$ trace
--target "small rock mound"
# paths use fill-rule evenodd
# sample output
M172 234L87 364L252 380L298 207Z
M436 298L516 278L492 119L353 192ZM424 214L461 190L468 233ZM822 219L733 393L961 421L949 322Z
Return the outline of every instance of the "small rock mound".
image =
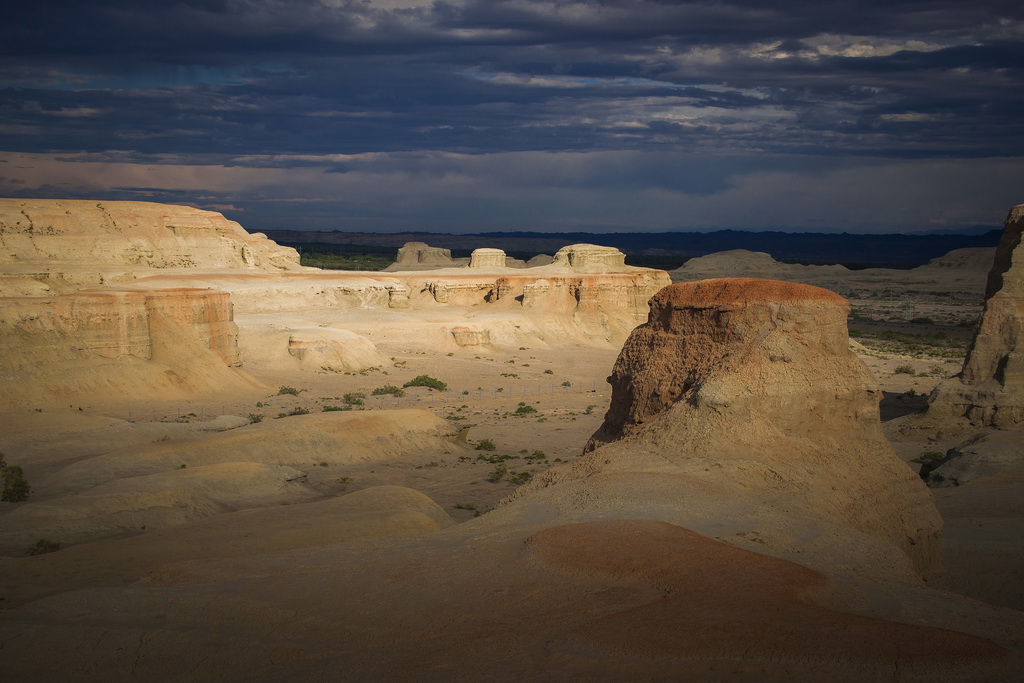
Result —
M589 244L576 244L561 248L554 256L553 264L569 267L572 271L582 273L594 273L621 272L625 267L625 254L613 247L607 247Z
M488 248L479 248L472 251L469 267L474 269L495 268L502 268L506 267L506 255L504 251L500 249Z
M432 247L423 242L407 242L404 246L398 249L395 262L387 267L385 271L394 271L432 269L450 267L457 264L452 258L450 249L436 247Z
M928 415L939 418L965 418L974 425L1004 428L1018 428L1024 425L1024 247L1020 244L1024 230L1024 204L1012 208L1005 222L1004 231L987 281L985 310L960 374L940 384L932 394Z

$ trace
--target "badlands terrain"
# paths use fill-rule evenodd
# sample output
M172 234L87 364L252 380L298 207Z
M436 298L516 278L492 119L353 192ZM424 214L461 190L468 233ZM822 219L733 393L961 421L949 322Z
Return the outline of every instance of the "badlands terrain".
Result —
M408 244L386 272L321 271L300 266L297 254L212 212L155 203L0 199L0 411L0 443L10 483L20 476L32 487L26 500L0 503L0 676L16 681L433 680L1020 680L1024 642L1024 446L1024 374L1020 352L1024 207L1011 211L1000 248L959 250L911 271L795 265L743 249L692 259L670 273L627 266L617 249L577 244L523 263L484 247L461 263L426 245Z

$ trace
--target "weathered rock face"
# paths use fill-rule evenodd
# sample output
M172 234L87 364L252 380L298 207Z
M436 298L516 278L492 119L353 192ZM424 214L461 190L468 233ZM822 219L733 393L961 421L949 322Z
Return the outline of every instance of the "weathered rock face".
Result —
M275 271L299 268L298 256L294 249L279 246L261 234L248 234L241 226L218 213L181 206L143 202L95 202L79 200L41 200L0 199L0 266L13 266L30 263L49 264L51 273L82 265L101 264L106 270L119 267L142 268L226 268Z
M975 425L1017 429L1024 424L1024 248L1021 244L1021 236L1024 229L1024 204L1011 208L987 281L985 310L960 374L940 384L933 393L929 409L929 416L965 418Z
M452 258L450 249L433 247L421 242L407 242L404 246L398 249L395 262L384 270L393 271L398 270L443 268L452 266L456 263Z
M845 299L824 289L785 282L750 279L720 279L670 285L653 296L649 321L630 334L609 378L614 392L605 421L586 446L591 452L569 468L538 477L534 487L556 484L574 489L556 495L598 501L618 485L617 499L632 485L643 509L670 509L683 523L701 525L693 517L707 518L719 531L730 517L759 519L758 541L781 552L798 545L802 552L855 565L871 554L876 566L905 564L928 576L939 572L938 537L942 524L928 491L917 475L898 458L883 434L878 416L879 391L868 369L848 348ZM863 550L813 548L806 535L822 538L831 533L866 544Z
M471 254L469 268L502 268L506 267L506 255L504 251L500 249L484 248L474 250Z
M816 422L832 420L837 409L854 421L877 422L878 395L865 366L847 349L846 318L848 307L844 299L825 289L771 280L728 278L665 287L652 298L648 323L636 329L626 342L609 378L614 394L604 424L590 441L590 449L636 432L645 422L678 402L745 413L756 409L790 434L821 428ZM825 412L813 407L827 405Z
M250 379L230 369L239 365L238 330L234 322L230 297L226 292L181 288L149 291L116 290L84 291L47 298L4 299L0 330L0 344L11 351L0 358L0 393L8 403L85 396L100 389L110 395L131 389L143 393L156 388L177 397L217 387L252 385Z
M567 266L576 273L598 273L620 271L625 267L624 261L625 255L616 248L585 244L578 244L564 247L555 254L553 264L557 266Z

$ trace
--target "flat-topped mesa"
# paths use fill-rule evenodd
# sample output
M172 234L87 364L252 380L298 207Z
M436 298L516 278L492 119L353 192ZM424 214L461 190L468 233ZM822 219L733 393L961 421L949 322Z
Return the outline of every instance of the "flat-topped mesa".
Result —
M469 268L475 269L506 268L506 255L504 251L500 249L490 248L477 248L471 254Z
M547 486L567 486L571 492L551 492L550 497L599 498L603 482L632 477L642 509L665 509L689 523L721 525L752 523L726 520L761 520L757 531L768 547L784 553L800 546L820 560L863 569L877 563L896 574L934 576L942 570L937 545L942 523L930 494L918 476L898 458L881 429L878 410L879 391L869 370L848 347L846 300L825 289L789 282L741 278L727 278L675 284L661 289L652 299L648 322L635 329L625 343L609 379L614 393L604 423L587 445L589 452L570 466L549 471L521 490L524 497ZM830 546L835 536L850 539L850 545Z
M577 273L593 273L620 272L627 269L625 265L625 254L613 247L607 247L589 244L576 244L561 248L554 256L553 265L567 267Z
M104 270L159 268L275 270L299 270L298 255L294 249L279 246L260 233L251 234L219 213L184 206L132 201L99 202L78 200L22 199L0 199L0 270L38 265L50 270L98 267Z
M740 414L758 410L782 428L795 433L809 432L832 420L869 423L878 421L878 394L866 369L848 349L846 322L849 307L845 299L825 289L781 281L740 278L724 278L677 284L662 289L652 299L648 322L632 332L616 362L610 378L614 395L603 425L589 442L588 450L637 431L646 422L679 401ZM816 410L823 401L837 404L827 411Z
M987 280L985 309L960 374L941 383L930 398L929 416L940 418L965 418L974 425L1004 428L1019 428L1024 426L1024 246L1020 245L1024 229L1024 203L1011 209L1004 225L1004 230Z
M398 249L395 262L385 269L389 271L412 269L449 267L454 264L450 249L436 247L432 247L423 242L408 242Z
M228 293L206 289L171 288L156 290L88 290L44 298L13 298L4 300L5 314L0 322L0 342L9 352L0 357L0 407L26 402L36 404L81 397L102 401L118 396L144 396L155 395L183 397L256 386L250 377L234 369L240 365L238 334Z

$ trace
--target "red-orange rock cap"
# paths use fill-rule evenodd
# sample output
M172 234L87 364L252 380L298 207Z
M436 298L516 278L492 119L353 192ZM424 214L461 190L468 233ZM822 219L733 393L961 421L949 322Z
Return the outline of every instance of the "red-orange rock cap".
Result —
M670 305L684 307L699 307L719 305L740 305L756 303L815 301L828 302L843 306L847 305L846 299L830 290L815 286L784 281L754 278L715 278L706 280L678 283L667 286L654 295L652 305Z

